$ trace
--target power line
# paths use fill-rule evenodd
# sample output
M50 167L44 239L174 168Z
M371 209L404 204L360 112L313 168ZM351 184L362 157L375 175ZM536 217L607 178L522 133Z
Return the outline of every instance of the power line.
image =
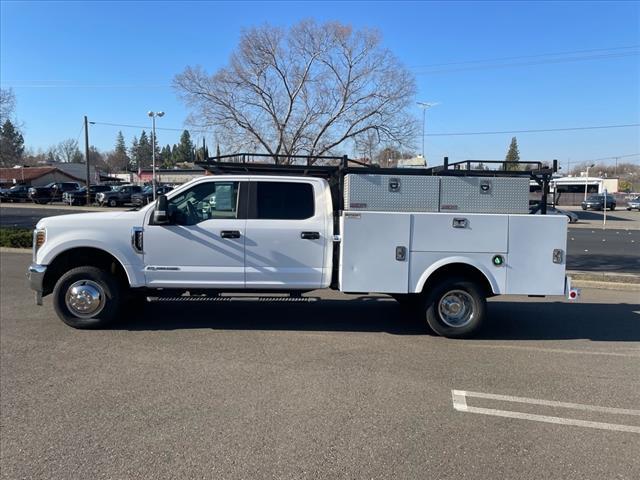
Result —
M126 88L124 89L131 88L131 89L138 88L171 88L171 85L155 84L97 84L83 83L61 82L31 81L29 82L2 82L3 87L4 86L15 88Z
M634 154L620 155L616 155L607 157L603 157L595 159L585 160L584 161L588 162L592 162L605 160L618 159L632 157L636 156L640 156L640 153L636 153Z
M640 126L640 123L626 124L597 126L574 127L545 129L532 129L505 131L468 132L455 132L433 133L426 134L425 136L459 136L482 135L502 134L523 133L538 133L549 132L572 131L602 129L636 127ZM91 124L95 125L112 126L116 127L133 128L148 129L148 126L92 121ZM156 130L174 131L181 132L185 130L196 133L204 133L211 134L210 130L203 130L184 128L156 127Z
M411 70L427 69L427 70L414 72L418 75L453 72L459 71L517 67L545 64L575 62L576 61L616 58L639 55L639 51L629 51L625 52L622 50L637 50L640 45L633 45L600 49L591 49L529 55L525 55L476 60L419 65L411 66ZM4 81L1 85L18 88L156 88L171 88L171 85L159 84L103 84L77 83L61 80L33 80L31 81ZM564 58L542 58L566 55L571 55L601 52L604 53L589 55L582 55ZM472 65L477 64L508 61L508 63L489 65ZM541 59L522 62L512 62L516 60L537 59ZM435 67L455 67L441 69Z
M584 53L607 52L617 50L621 50L636 49L640 48L640 45L630 45L632 46L627 46L599 49L595 49L579 50L540 54L503 57L489 59L464 61L441 63L436 64L416 65L410 67L411 69L426 68L477 63L484 63L497 61L514 60L550 56L571 55Z
M459 132L431 133L425 135L427 136L456 136L479 135L507 134L518 133L534 133L549 132L572 131L587 130L616 128L639 127L640 123L635 123L633 124L610 125L600 126L570 127L566 128L542 129L529 129L523 130L501 131L470 132Z
M102 122L92 121L88 123L90 123L93 125L98 125L119 127L128 128L138 128L146 130L150 128L147 124L147 126L113 123L107 122ZM212 133L207 130L198 130L186 128L178 128L160 127L156 127L156 130L173 131L182 132L185 130L196 133Z
M509 63L493 65L481 65L455 68L421 71L413 72L417 75L422 75L455 72L462 71L479 70L505 68L540 65L545 64L557 64L588 60L598 60L614 58L619 58L639 55L640 52L627 52L625 53L615 53L609 54L574 57L570 57L562 59L551 59L514 63Z

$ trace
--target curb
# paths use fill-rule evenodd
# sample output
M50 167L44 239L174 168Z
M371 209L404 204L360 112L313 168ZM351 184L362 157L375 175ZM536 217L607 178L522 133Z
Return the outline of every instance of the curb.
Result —
M0 253L32 253L32 249L30 248L24 248L4 247L0 247Z
M578 280L572 280L572 287L588 289L612 290L621 291L635 291L640 292L640 284L632 283L624 283L612 282L600 281Z
M0 204L3 208L30 209L55 210L68 210L72 212L85 212L97 211L101 212L108 211L125 211L127 207L118 208L94 206L87 206L83 205L79 206L73 206L61 203L59 204L50 204L42 205L28 202L20 203L9 203L3 202Z
M572 281L581 281L605 283L635 284L640 285L640 275L614 272L595 272L587 271L567 270L566 274L572 278Z

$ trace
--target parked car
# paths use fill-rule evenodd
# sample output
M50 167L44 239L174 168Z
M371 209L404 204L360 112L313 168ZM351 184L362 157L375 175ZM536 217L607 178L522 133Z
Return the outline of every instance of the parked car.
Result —
M8 189L5 189L0 195L0 200L4 202L26 202L28 199L28 193L29 187L25 185L16 185Z
M547 205L547 214L552 215L566 215L568 223L578 223L578 216L573 212L565 210L558 209L552 205ZM539 203L535 203L533 208L530 209L530 213L535 214L541 214L541 211Z
M604 195L592 195L585 200L581 204L582 209L585 210L591 209L598 210L604 210L605 206L605 200ZM611 210L615 210L616 206L616 201L614 197L610 195L606 195L606 208L609 208Z
M626 209L630 211L634 209L640 211L640 197L636 197L632 199L628 201L627 200L627 205Z
M62 200L65 203L71 205L86 205L86 197L87 193L86 186L76 191L71 191L63 193ZM90 199L90 203L94 203L96 200L96 195L101 192L107 192L111 190L111 186L105 185L90 185L89 190Z
M62 196L65 192L76 191L80 189L80 185L76 182L54 182L45 186L39 187L30 187L28 191L28 197L35 203L40 204L44 204L62 200Z
M115 207L126 204L130 204L132 200L131 198L133 194L142 192L142 187L137 185L123 185L114 187L110 190L105 192L101 192L96 195L96 201L102 206L107 205L111 207Z
M140 206L145 205L149 203L153 200L153 187L150 185L143 188L142 192L132 194L131 203L136 206ZM156 195L162 195L167 193L173 189L173 187L166 185L162 185L157 187L156 191Z

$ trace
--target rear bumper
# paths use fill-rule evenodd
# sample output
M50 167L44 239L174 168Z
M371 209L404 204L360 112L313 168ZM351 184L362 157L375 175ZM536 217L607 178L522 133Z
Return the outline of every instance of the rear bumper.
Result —
M27 276L29 283L30 288L35 291L35 297L37 305L42 305L43 285L44 277L46 272L47 266L33 263L28 267Z

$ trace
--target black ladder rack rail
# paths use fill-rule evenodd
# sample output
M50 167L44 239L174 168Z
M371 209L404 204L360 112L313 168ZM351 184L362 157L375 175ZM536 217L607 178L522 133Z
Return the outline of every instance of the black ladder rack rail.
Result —
M288 175L317 177L326 179L330 184L334 209L338 212L344 208L344 177L347 173L398 175L457 176L506 177L528 177L542 187L541 213L546 214L547 199L549 192L549 184L553 175L557 170L557 160L553 160L551 168L547 163L538 161L512 162L489 160L467 160L449 164L448 157L444 157L444 165L426 168L391 168L374 165L351 159L346 156L277 155L254 153L239 153L212 157L195 164L214 174ZM515 170L506 169L507 164L529 167L529 169ZM480 164L500 167L495 169L477 169L472 167Z

